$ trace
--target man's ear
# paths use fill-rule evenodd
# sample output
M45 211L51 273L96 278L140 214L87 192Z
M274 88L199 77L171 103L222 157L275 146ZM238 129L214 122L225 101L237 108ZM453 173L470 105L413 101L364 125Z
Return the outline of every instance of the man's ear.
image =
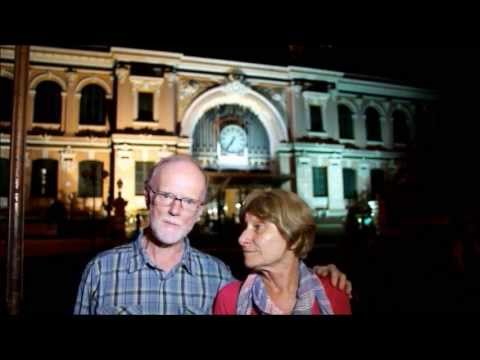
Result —
M145 189L144 188L144 193L146 204L147 209L150 210L150 192Z
M197 214L195 220L195 222L198 222L201 218L202 215L204 211L205 205L201 205L197 210Z

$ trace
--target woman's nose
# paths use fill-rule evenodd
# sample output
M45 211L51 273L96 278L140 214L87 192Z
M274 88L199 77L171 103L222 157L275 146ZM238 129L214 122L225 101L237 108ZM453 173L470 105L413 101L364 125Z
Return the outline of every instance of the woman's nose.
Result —
M251 232L247 229L245 229L242 233L239 238L239 243L242 247L243 246L248 243L251 239Z

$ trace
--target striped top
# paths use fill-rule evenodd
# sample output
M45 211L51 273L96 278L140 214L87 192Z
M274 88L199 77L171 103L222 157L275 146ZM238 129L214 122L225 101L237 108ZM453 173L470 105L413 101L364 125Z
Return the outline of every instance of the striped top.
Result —
M103 314L107 315L122 314L178 315L187 314L211 314L214 299L218 291L233 278L229 268L220 260L191 247L189 241L185 238L185 246L181 261L167 273L158 268L149 261L141 244L142 232L137 239L132 242L101 253L88 263L82 277L78 292L74 310L74 314Z

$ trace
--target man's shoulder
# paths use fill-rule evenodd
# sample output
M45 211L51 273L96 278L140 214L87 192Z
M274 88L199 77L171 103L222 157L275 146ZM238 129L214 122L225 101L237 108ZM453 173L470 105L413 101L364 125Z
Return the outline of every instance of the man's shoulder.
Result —
M190 254L193 260L197 261L208 266L213 266L218 267L225 271L228 271L230 274L230 271L227 265L220 259L214 256L204 252L195 248L191 247Z
M191 247L190 253L193 258L198 259L202 261L216 263L222 265L226 265L223 261L216 257L212 255L200 250L193 247Z
M129 243L123 244L107 250L105 250L97 254L91 261L91 263L103 263L112 261L113 259L118 260L119 257L124 260L128 260L132 258L135 254L135 246L133 241Z

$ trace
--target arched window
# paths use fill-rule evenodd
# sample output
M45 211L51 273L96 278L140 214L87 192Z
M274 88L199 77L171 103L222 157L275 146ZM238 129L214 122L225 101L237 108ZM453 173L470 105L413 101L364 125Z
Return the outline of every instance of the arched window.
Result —
M81 94L80 115L80 125L104 125L106 120L106 105L105 90L101 87L94 84L85 86L82 90Z
M54 123L59 124L61 117L61 87L56 83L52 81L43 81L38 85L36 89L34 109L34 122L41 123Z
M338 105L339 130L339 137L342 139L354 139L353 121L352 116L352 112L347 106L343 105Z
M393 114L393 135L395 143L408 143L410 135L409 136L409 131L407 123L407 120L405 112L399 110L395 110Z
M87 160L79 162L79 180L78 197L102 197L103 181L103 163L98 161Z
M368 107L365 113L366 117L366 124L367 140L370 141L380 141L382 140L381 133L381 126L379 113L374 108L370 107Z
M0 77L0 121L11 122L13 113L13 80L6 77Z
M31 193L31 197L51 197L55 198L57 195L57 183L58 161L51 159L38 159L32 161Z

